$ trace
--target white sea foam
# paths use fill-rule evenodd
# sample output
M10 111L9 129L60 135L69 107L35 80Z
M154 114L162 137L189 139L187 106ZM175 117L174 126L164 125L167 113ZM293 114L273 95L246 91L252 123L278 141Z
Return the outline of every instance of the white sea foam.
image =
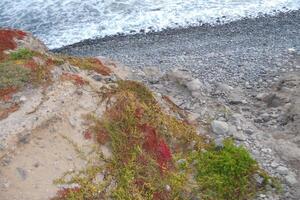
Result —
M48 45L52 48L60 47L64 45L71 44L85 39L99 37L121 33L127 34L139 32L142 30L146 32L151 31L159 31L167 28L171 28L191 26L196 26L202 23L216 23L216 21L220 21L224 23L246 17L256 17L261 14L274 14L274 10L279 11L284 11L300 9L300 0L0 0L0 27L8 27L25 29L32 32L43 40Z

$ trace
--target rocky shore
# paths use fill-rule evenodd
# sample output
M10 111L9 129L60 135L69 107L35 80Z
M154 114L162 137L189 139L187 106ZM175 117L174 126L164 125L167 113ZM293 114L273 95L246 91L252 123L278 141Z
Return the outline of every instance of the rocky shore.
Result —
M27 74L21 79L1 79L0 120L1 133L0 199L90 199L94 198L119 199L134 195L144 199L170 199L184 195L192 199L213 198L217 199L236 198L267 200L296 200L300 198L300 136L300 70L299 11L276 16L248 19L216 27L202 27L143 35L118 37L80 43L54 51L83 56L101 56L101 61L93 58L81 58L51 53L43 44L28 33L18 33L0 58L4 70L6 65L17 67L24 66L30 70L18 71L18 75ZM243 166L245 171L250 170L245 183L247 187L234 190L224 183L202 178L211 171L200 171L208 164L217 165L223 178L228 174L223 174L224 166L236 163L229 168ZM259 167L253 165L254 161L244 151L228 143L228 137L238 146L245 147L257 162ZM126 137L115 129L129 131L135 137ZM15 89L6 90L5 85L17 84ZM239 178L240 171L229 172L229 182L236 172ZM211 184L221 186L217 193ZM225 163L214 162L214 158L218 158ZM200 161L209 158L204 166ZM228 164L222 155L229 157ZM213 173L209 177L220 178ZM145 183L151 184L150 190ZM237 193L241 189L247 192ZM198 174L193 178L195 170ZM120 137L114 137L117 132ZM140 82L150 89L145 88Z

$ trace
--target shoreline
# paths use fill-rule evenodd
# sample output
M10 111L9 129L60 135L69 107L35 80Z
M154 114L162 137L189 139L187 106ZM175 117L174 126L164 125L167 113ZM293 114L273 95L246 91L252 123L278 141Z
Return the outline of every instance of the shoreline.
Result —
M98 56L105 57L130 67L134 70L139 70L148 67L158 68L162 71L168 71L175 68L183 68L192 72L194 76L206 82L223 82L234 86L246 83L256 87L258 79L262 84L264 81L264 76L274 75L275 78L282 66L287 65L291 62L291 56L288 52L288 49L292 48L300 51L300 10L285 13L280 13L275 16L265 16L258 18L248 18L217 26L210 26L192 27L185 29L170 29L165 31L134 35L116 36L111 36L104 38L87 40L57 49L51 50L54 52L80 56Z

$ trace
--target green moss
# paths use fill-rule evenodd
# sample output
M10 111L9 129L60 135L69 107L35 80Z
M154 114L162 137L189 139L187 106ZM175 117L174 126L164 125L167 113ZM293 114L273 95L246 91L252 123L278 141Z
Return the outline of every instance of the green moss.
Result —
M0 89L3 89L13 87L21 87L25 85L30 79L30 70L20 66L13 64L9 62L5 62L0 64Z
M34 52L28 49L24 48L21 48L16 51L11 53L10 54L10 59L14 60L29 59L33 57L35 55Z

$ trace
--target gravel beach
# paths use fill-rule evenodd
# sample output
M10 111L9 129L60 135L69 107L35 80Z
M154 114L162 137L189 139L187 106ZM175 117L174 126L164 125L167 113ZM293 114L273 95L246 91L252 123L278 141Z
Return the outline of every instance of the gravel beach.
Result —
M264 16L254 19L245 19L222 25L214 26L205 25L201 27L193 27L185 29L166 30L162 32L122 36L113 36L100 39L88 40L58 49L52 51L75 55L88 56L104 56L129 66L134 69L149 67L158 67L160 70L165 71L176 68L184 68L192 72L194 76L205 82L223 82L234 86L247 83L246 84L258 87L263 86L264 76L276 75L282 66L289 65L291 55L288 50L292 51L300 49L300 10L287 13L279 13L275 16Z

